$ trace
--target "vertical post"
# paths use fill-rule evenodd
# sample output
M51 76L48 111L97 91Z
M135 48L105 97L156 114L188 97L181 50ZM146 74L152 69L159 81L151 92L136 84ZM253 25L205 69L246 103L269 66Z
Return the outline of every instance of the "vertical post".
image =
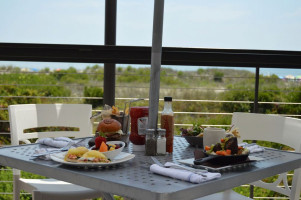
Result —
M116 18L117 12L117 0L106 0L105 3L105 39L104 44L107 45L116 45L116 26L117 16ZM115 104L115 75L116 67L115 63L104 63L104 104L107 104L111 106Z
M254 106L253 113L258 113L258 101L259 85L259 76L260 72L259 74L260 68L258 67L256 67L255 80L255 87L254 102ZM250 194L249 196L252 200L254 196L254 185L250 185L249 192L250 190ZM251 141L254 143L256 143L256 140Z
M162 39L163 27L164 5L164 0L155 0L154 5L153 29L152 43L151 64L150 84L149 95L149 114L148 129L152 129L157 130L158 112L159 99L160 81L161 57L162 49Z
M258 67L256 67L255 83L255 91L254 98L255 96L254 101L254 108L253 113L258 113L258 101L259 85L259 74L260 68Z

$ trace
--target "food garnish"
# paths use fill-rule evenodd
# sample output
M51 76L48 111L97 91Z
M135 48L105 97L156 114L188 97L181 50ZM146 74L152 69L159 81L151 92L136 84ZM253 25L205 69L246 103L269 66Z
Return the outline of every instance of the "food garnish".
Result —
M230 129L225 132L228 134L232 134L232 136L234 136L238 138L240 138L240 134L238 130L238 128L236 128L232 130L232 129L234 126L233 124Z

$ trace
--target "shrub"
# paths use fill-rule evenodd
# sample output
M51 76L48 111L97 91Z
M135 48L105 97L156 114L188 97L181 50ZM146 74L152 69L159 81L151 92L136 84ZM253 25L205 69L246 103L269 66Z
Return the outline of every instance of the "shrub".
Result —
M85 87L84 90L84 96L87 97L103 97L103 89L98 87ZM93 108L100 107L98 106L103 106L103 99L85 99L84 103L89 104L91 104Z
M222 81L224 74L224 73L219 71L215 71L214 74L214 81L218 82L222 82Z

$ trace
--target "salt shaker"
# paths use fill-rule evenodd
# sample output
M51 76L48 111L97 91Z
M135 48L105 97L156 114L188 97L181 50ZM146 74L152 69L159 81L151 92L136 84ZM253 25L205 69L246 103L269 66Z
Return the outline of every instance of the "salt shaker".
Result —
M157 143L156 139L155 130L153 129L148 129L146 130L145 145L145 155L148 156L155 156L157 153Z
M166 130L164 129L158 129L157 145L157 155L165 155L166 153L166 136L165 138Z

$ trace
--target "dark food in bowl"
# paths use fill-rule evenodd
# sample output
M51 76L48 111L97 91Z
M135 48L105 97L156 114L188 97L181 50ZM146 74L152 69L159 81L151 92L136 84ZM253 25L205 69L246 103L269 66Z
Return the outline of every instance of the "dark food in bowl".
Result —
M199 148L203 148L203 137L191 136L183 136L186 140L191 146L197 146Z
M196 146L200 148L203 148L203 127L199 125L193 125L193 127L186 128L182 128L180 129L182 137L184 137L188 143L192 146Z

